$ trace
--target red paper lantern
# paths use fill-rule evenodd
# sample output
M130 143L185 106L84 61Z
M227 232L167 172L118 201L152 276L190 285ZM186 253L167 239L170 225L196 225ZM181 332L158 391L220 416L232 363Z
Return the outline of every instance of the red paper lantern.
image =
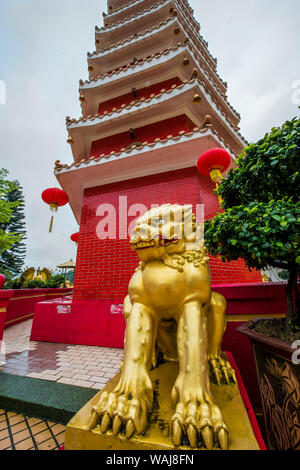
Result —
M42 198L44 202L50 206L50 210L53 212L57 212L58 208L63 206L67 204L69 201L68 195L62 190L58 188L50 188L45 190L42 194ZM53 217L52 215L49 230L49 232L52 232L53 222Z
M73 234L72 234L70 238L71 238L71 240L77 244L78 244L79 234L80 233L75 233Z
M209 150L202 154L197 163L197 167L200 174L204 176L210 176L212 181L216 184L216 188L217 190L222 179L222 173L227 170L231 162L231 157L229 153L225 150L221 148L214 148ZM219 197L219 202L221 206L222 203L222 199L223 198Z
M0 274L0 289L2 289L5 283L6 279L4 275Z
M222 173L227 170L231 162L231 157L229 153L225 150L221 148L214 148L209 150L202 154L197 163L197 166L199 173L205 176L209 176L213 170L218 170Z

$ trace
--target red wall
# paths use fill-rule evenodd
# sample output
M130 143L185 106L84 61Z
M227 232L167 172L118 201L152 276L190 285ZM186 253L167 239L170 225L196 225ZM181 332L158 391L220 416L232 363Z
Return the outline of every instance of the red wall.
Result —
M103 102L99 104L98 112L101 116L105 111L110 112L115 108L119 109L123 103L124 104L127 105L134 101L138 100L143 97L147 99L152 94L158 95L161 91L163 89L167 90L171 89L172 85L179 85L183 83L178 77L174 77L174 78L155 84L151 86L136 90L136 99L132 94L131 90L127 94L120 96L114 98Z
M119 203L119 196L128 196L128 207L137 203L145 204L149 209L152 204L174 203L185 204L205 204L206 217L211 217L216 211L219 206L216 197L212 195L213 185L205 178L199 177L196 168L190 168L181 170L125 181L86 190L84 196L77 259L74 294L74 300L101 299L122 299L126 296L128 283L138 263L137 255L130 249L129 240L98 240L96 233L96 226L103 217L96 217L97 206L104 203L113 205L118 211ZM230 283L261 282L261 275L256 272L250 273L242 261L233 262L225 264L213 258L211 262L212 281L217 284ZM117 216L117 235L119 232L119 225ZM136 217L132 217L128 219L129 224Z
M149 125L134 129L135 136L134 140L131 138L129 130L125 132L94 141L91 146L90 156L98 157L104 154L108 154L113 151L119 152L122 148L126 148L127 146L136 142L144 143L146 140L150 143L155 141L155 139L159 137L162 139L166 139L169 135L178 136L180 131L184 130L188 132L192 131L195 125L186 115L181 115L173 118L157 122Z

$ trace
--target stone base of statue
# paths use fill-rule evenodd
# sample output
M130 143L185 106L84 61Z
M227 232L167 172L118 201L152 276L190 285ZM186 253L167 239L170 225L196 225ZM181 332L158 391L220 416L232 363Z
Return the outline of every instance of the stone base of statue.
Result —
M174 411L171 401L171 390L178 373L178 363L164 363L150 373L151 378L154 385L154 404L149 426L145 433L127 440L123 434L115 438L110 431L103 435L99 426L91 431L85 429L91 416L92 408L99 400L100 392L76 414L67 426L65 438L65 450L167 450L190 450L189 446L174 447L171 440L169 427ZM229 437L229 450L258 450L263 447L261 438L253 413L251 422L245 406L245 390L241 388L241 380L237 370L238 385L234 384L219 386L212 384L211 388L216 404L220 407L225 421L228 425ZM119 379L119 374L104 387L106 391L113 391ZM246 403L247 408L251 407L250 403ZM244 394L242 399L241 392Z

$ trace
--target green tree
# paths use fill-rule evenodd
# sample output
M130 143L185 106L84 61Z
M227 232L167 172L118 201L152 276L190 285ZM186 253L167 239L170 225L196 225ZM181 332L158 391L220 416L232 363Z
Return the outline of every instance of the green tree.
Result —
M26 238L25 221L24 206L25 208L24 198L22 188L18 181L13 181L13 187L5 196L6 201L12 204L17 203L13 210L9 221L0 224L0 228L9 234L17 234L19 237L19 241L15 242L12 247L2 252L0 256L0 270L3 271L9 272L14 276L20 274L23 266L26 252L26 246L24 242Z
M15 233L6 231L6 224L8 224L11 219L14 209L20 204L17 202L10 202L7 198L8 194L12 192L15 188L15 186L12 182L8 180L8 171L4 169L0 169L0 255L4 251L9 249L15 243L20 242L20 236Z
M212 255L221 257L224 262L243 258L249 268L263 269L270 267L275 267L287 270L289 274L288 284L286 289L287 305L287 327L290 332L294 324L300 321L299 316L297 286L300 261L300 204L299 199L300 177L300 118L295 118L291 121L287 121L281 128L274 128L259 141L246 147L237 161L237 167L229 172L227 178L223 180L217 192L222 198L225 212L217 215L214 219L206 222L205 231L205 239L207 248Z

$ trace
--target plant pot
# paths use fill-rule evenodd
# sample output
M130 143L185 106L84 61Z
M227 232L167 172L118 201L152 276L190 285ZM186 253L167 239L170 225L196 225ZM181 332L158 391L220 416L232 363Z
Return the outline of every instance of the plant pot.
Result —
M300 364L293 363L293 355L295 351L290 344L254 331L246 324L241 326L237 329L240 333L245 334L250 340L254 352L263 408L266 432L269 450L300 450Z

